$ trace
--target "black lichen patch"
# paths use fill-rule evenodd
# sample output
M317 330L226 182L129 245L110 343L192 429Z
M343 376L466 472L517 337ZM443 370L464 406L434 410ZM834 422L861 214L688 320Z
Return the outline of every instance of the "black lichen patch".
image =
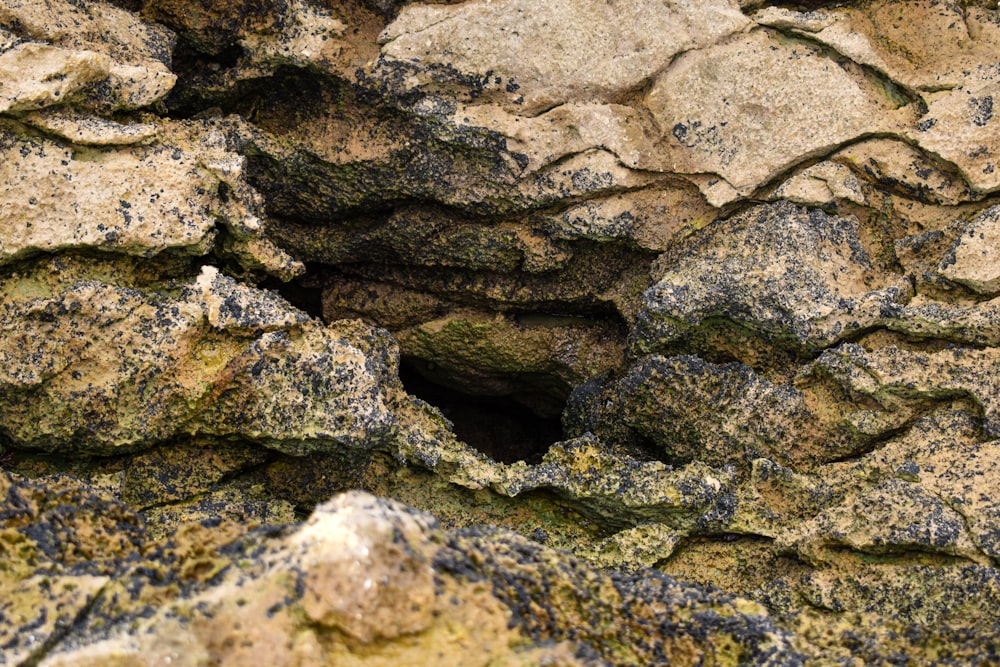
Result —
M407 391L439 408L444 416L452 422L455 434L466 443L495 460L505 463L520 461L538 464L552 443L562 439L560 419L540 417L525 406L508 397L473 396L434 383L424 378L407 362L400 368L400 377Z

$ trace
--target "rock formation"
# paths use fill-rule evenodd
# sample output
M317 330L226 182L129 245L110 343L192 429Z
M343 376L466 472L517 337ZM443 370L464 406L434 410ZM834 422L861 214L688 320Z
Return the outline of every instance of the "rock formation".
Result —
M1000 494L1000 124L992 108L1000 87L1000 13L992 2L699 2L304 0L0 0L0 499L0 665L341 664L990 664L1000 661Z

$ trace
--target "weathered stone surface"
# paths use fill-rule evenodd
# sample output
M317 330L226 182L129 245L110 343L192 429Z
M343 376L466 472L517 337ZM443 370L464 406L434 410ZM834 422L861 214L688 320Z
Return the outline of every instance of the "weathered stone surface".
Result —
M1000 76L986 67L982 67L955 90L938 93L929 99L927 113L907 136L925 149L939 155L957 166L974 189L983 192L992 192L1000 187L1000 170L995 146L1000 138L1000 120L993 119L993 96L1000 94Z
M533 230L520 224L493 225L459 216L448 210L419 207L401 207L385 219L365 219L353 224L329 228L288 223L274 227L273 236L285 244L295 248L297 255L310 261L336 264L353 261L391 262L433 267L454 267L480 271L512 272L521 269L536 272L561 268L571 256L570 252L553 241L540 230Z
M829 375L851 392L873 398L880 408L874 413L858 413L858 419L867 419L881 411L898 413L894 419L902 420L917 413L922 406L956 398L968 398L982 419L984 432L991 435L1000 434L1000 408L998 401L997 349L989 348L980 350L954 347L934 352L918 352L887 346L868 351L856 344L846 344L823 352L811 370Z
M820 542L824 548L848 547L859 552L874 554L928 551L988 562L977 548L966 531L963 517L937 496L930 493L911 481L896 478L886 480L869 488L863 496L854 497L849 502L826 510L797 528L779 536L778 547L794 551L802 558L814 558L814 542Z
M666 460L683 462L700 461L716 466L733 465L746 470L755 459L768 458L798 469L810 468L819 462L839 459L853 453L865 442L865 438L831 415L816 412L816 398L790 385L770 383L742 364L715 365L693 356L668 357L653 354L636 362L618 382L608 388L595 403L595 414L590 416L596 432L613 441L635 440L653 449Z
M999 538L996 351L1000 339L994 229L996 56L1000 22L993 2L806 2L800 11L759 1L647 4L398 1L8 1L0 10L0 130L7 190L0 204L0 462L37 480L0 476L0 590L0 661L29 664L443 664L898 664L996 663ZM356 486L401 498L440 517L447 534L427 516L362 494L326 499ZM768 606L674 582L661 573L723 588ZM519 400L489 413L481 395L506 394ZM100 498L55 473L69 471L102 490ZM630 572L600 571L551 547Z
M889 312L883 324L888 328L915 336L939 339L966 344L996 346L1000 341L1000 300L996 299L972 304L966 307L951 305L947 303L923 298L918 295L905 306Z
M20 664L24 658L47 665L142 664L199 664L207 660L236 665L266 660L279 664L398 664L433 659L450 664L552 664L581 665L643 661L697 664L703 656L742 656L739 661L777 660L780 665L796 659L787 635L775 627L759 604L680 584L651 570L629 577L599 572L581 561L505 532L442 533L431 516L361 493L342 495L319 507L307 522L292 530L238 536L225 521L194 524L140 557L132 545L108 545L90 554L82 572L67 569L74 558L66 552L39 552L39 559L0 573L5 581L23 571L46 572L48 582L21 575L19 588L4 600L3 614L17 635L4 636L4 664ZM17 502L21 513L3 515L5 544L21 542L22 550L59 533L61 545L86 544L88 531L111 522L98 509L104 502L77 488L74 497L51 495L45 509L37 504L44 487L2 473L5 498ZM657 637L651 642L609 642L604 619L624 613L621 631L627 637ZM76 524L52 523L71 500ZM535 580L539 586L524 587L516 582ZM76 633L101 629L96 638ZM135 536L142 537L141 522L134 522ZM174 567L163 587L164 567ZM127 511L115 519L128 521Z
M714 468L698 463L675 470L659 461L648 462L614 451L590 435L552 446L539 466L514 465L507 469L506 479L496 485L501 492L513 496L536 489L549 488L573 501L585 513L596 517L603 525L617 530L646 523L661 522L674 529L688 531L695 527L722 526L732 517L732 484L735 480L733 468Z
M10 45L0 57L0 81L4 81L4 92L0 101L0 112L23 111L69 102L75 97L85 97L88 105L103 109L134 109L149 105L163 98L173 87L177 77L170 71L174 35L160 26L139 21L133 14L103 2L74 3L67 0L54 0L43 3L12 0L0 7L0 26L20 36L24 41ZM90 84L105 83L104 90Z
M886 129L886 119L899 103L892 100L853 63L836 61L811 44L780 39L761 30L719 45L683 54L674 65L658 76L644 101L661 129L668 162L663 167L663 171L715 174L723 179L744 196L801 160L825 154L862 135Z
M7 263L38 252L91 248L148 257L167 251L177 254L204 255L210 250L221 227L228 232L225 248L251 269L258 269L288 278L302 271L302 266L263 238L260 206L256 194L242 178L243 158L227 150L224 128L192 124L160 126L164 139L151 144L111 149L71 146L31 134L15 123L3 123L0 141L6 181L12 184L0 201L0 218L8 222L0 246L0 262ZM107 182L116 183L112 192L103 186ZM115 137L123 132L112 126Z
M982 196L975 192L954 168L921 150L902 141L891 139L871 139L851 145L835 154L834 161L850 167L857 172L868 175L880 189L900 192L909 199L949 205L978 200Z
M492 2L476 1L457 6L413 5L404 8L382 35L384 57L403 64L417 60L426 73L406 85L432 84L436 78L466 80L527 114L572 101L608 99L637 87L668 64L676 54L705 46L747 25L747 19L728 0L714 0L693 5L678 2L662 3L640 2L621 7L585 0L560 0L541 7L518 0ZM603 26L599 31L588 28L593 22Z
M976 551L964 555L971 560L985 563L987 558L995 558L1000 538L998 531L998 507L989 488L996 466L997 444L994 440L983 441L980 422L967 411L946 405L915 421L911 429L853 463L845 464L829 479L840 488L840 494L855 498L854 502L871 502L870 486L907 484L904 495L914 493L921 494L927 501L940 505L935 512L940 518L942 510L957 513L963 522L962 529L954 534L955 539L965 540L967 535L975 545ZM908 503L896 502L892 514L902 518L909 510ZM923 548L929 551L939 551L944 545L924 541ZM865 529L872 530L883 523L873 522Z
M50 107L45 109L25 114L21 120L45 132L64 138L75 144L103 146L136 144L152 139L157 135L157 125L150 123L134 123L124 124L77 112L61 107Z
M939 270L944 277L967 286L977 293L989 296L996 296L1000 291L1000 252L997 247L1000 242L1000 207L991 207L964 226L962 234L949 253L941 263Z
M0 207L0 216L7 221L0 258L6 263L32 253L90 247L148 256L167 250L204 255L213 240L216 221L211 210L219 205L211 174L199 168L197 156L164 144L124 151L104 151L81 148L73 149L43 138L14 134L9 127L1 143L6 182L11 184ZM109 181L121 183L119 193L108 191L103 185ZM49 178L53 172L61 174L60 178Z
M3 315L7 330L3 345L3 420L6 436L19 445L51 451L63 448L100 454L162 441L185 433L243 437L299 454L334 444L366 448L392 434L395 422L381 398L385 371L347 340L355 334L348 325L346 337L334 334L274 296L242 286L207 266L198 279L184 287L179 298L101 282L83 260L54 259L4 280Z
M636 333L636 347L641 350L661 348L682 339L691 329L706 326L713 319L731 320L751 329L762 339L818 350L877 322L882 309L910 297L910 284L900 276L879 277L860 241L855 220L799 209L785 202L757 207L713 226L704 233L675 247L658 260L657 283L644 293L642 319Z
M590 200L566 209L559 214L546 217L546 226L556 238L574 241L589 240L600 242L623 242L633 244L643 249L661 252L667 250L674 241L705 226L714 218L714 210L692 187L679 184L672 184L600 199Z
M862 205L867 201L865 187L849 167L832 161L824 161L805 169L783 182L776 188L771 196L772 200L785 200L804 206L820 206L834 204L838 201L847 201Z

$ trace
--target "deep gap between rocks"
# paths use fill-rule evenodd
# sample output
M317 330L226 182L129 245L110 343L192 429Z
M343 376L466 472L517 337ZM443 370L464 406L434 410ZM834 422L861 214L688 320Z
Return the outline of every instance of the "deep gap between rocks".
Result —
M322 320L322 288L313 286L309 280L313 276L313 272L310 268L304 277L285 282L273 277L266 278L258 283L257 287L270 290L278 294L293 306L305 312L311 317Z
M436 407L452 422L455 434L464 442L493 459L507 464L522 461L533 464L540 462L550 445L562 439L561 419L541 417L510 397L475 396L434 383L420 374L405 358L400 365L400 379L408 392Z

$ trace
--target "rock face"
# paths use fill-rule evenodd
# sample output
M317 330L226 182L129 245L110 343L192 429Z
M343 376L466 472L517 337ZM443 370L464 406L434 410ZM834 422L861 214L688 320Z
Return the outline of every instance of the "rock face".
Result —
M989 664L1000 661L1000 630L995 617L1000 551L1000 272L996 98L1000 13L989 3L918 0L908 3L635 2L480 0L462 2L97 0L2 1L0 20L0 416L0 665L193 664L899 664Z

